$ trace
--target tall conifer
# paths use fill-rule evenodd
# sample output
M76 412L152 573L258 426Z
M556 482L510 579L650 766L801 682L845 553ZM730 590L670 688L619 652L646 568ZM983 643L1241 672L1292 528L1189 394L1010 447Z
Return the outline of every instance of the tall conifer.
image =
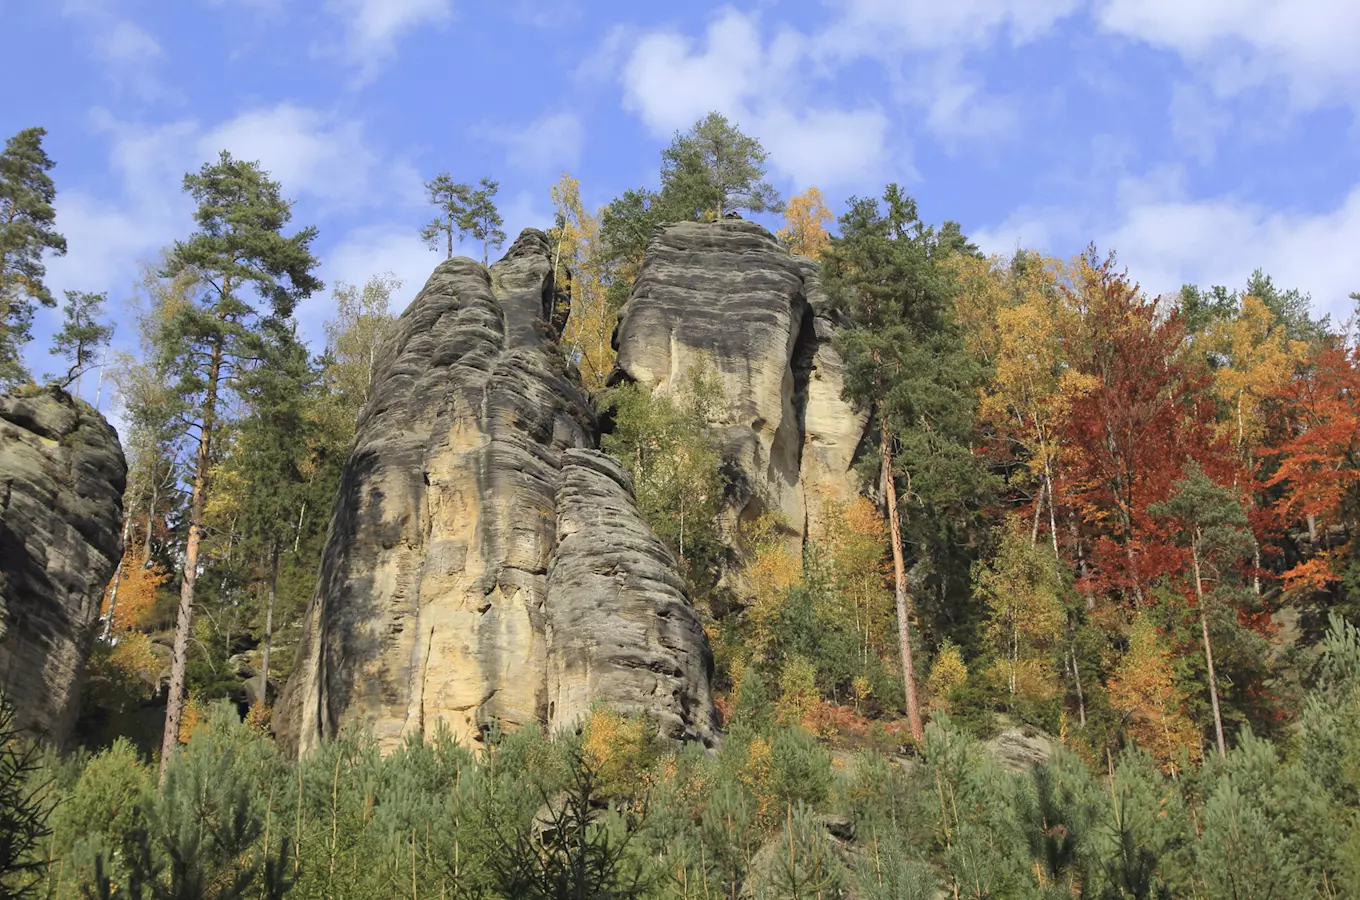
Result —
M188 648L193 622L195 589L214 451L213 441L229 396L258 346L257 335L264 318L287 319L298 301L323 286L312 273L318 264L310 249L317 230L309 226L288 237L283 233L291 218L291 203L282 197L280 187L256 163L237 160L224 150L217 161L185 176L184 188L199 204L194 217L199 228L188 239L175 243L163 274L170 278L192 270L200 278L201 293L176 309L162 336L161 352L173 362L180 376L179 391L188 401L196 446L193 459L190 508L161 758L162 780L177 741L184 701Z

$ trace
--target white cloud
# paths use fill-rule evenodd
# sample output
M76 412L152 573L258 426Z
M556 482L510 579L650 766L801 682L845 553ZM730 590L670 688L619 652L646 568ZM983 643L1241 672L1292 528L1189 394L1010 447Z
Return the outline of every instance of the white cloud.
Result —
M1175 51L1201 69L1219 95L1228 96L1253 88L1285 84L1293 101L1306 108L1334 101L1355 103L1360 82L1360 55L1355 52L1356 35L1360 35L1360 3L1350 0L1126 0L1105 0L1099 3L1098 20L1104 29Z
M1360 256L1353 251L1360 243L1360 183L1353 187L1335 209L1307 211L1275 210L1229 197L1190 199L1184 193L1172 169L1141 179L1122 180L1112 209L1105 214L1062 206L1021 210L997 226L973 230L969 235L986 252L1007 255L1022 247L1065 256L1078 251L1093 238L1099 251L1112 250L1150 296L1178 290L1184 284L1243 286L1254 269L1263 269L1279 284L1311 293L1316 311L1343 318L1350 312L1349 294L1360 289Z
M584 127L579 117L574 114L565 112L545 115L523 127L513 128L482 126L473 129L474 133L504 147L507 159L513 166L534 173L542 173L565 167L574 167L579 160L585 136Z
M888 118L874 106L846 109L813 105L804 100L799 68L809 52L804 36L784 29L767 42L762 39L756 18L729 9L709 25L702 46L674 31L655 31L639 36L621 69L625 108L636 113L656 138L663 138L694 123L712 109L721 112L764 143L774 170L800 184L839 184L861 179L887 158Z
M96 58L103 64L110 78L118 87L128 89L145 100L163 100L175 93L156 74L157 65L165 55L162 45L147 29L123 15L118 0L65 0L61 8L63 16L77 25Z
M1280 284L1311 292L1316 310L1343 318L1350 308L1349 293L1360 290L1360 257L1354 250L1360 243L1360 185L1355 186L1336 209L1314 213L1277 211L1228 199L1196 201L1177 200L1143 203L1127 210L1122 221L1099 242L1114 249L1149 294L1175 290L1185 283L1241 287L1255 268L1262 268Z
M773 165L800 187L815 185L826 187L839 185L879 170L889 163L887 118L877 109L854 110L808 109L795 113L783 108L775 108L756 119L755 128L769 150ZM909 170L910 164L902 161L901 168Z
M847 56L898 54L902 50L933 51L953 51L990 45L1002 34L1007 34L1014 45L1029 42L1047 33L1055 23L1076 11L1082 0L950 0L944 3L925 0L847 0L839 5L841 18L828 29L819 42L821 52Z
M239 158L256 160L283 185L285 196L309 202L308 222L338 210L377 207L405 209L420 204L418 174L403 161L385 162L368 145L360 123L286 104L247 112L210 128L190 119L149 126L121 121L101 110L92 117L93 131L108 140L108 189L98 195L82 189L62 190L57 199L57 226L67 237L71 252L49 262L49 282L52 289L109 290L115 301L133 284L139 260L149 258L191 228L192 202L181 192L182 176L214 158L225 148Z
M158 41L148 32L140 26L128 20L120 20L112 23L111 27L105 29L99 43L100 52L108 61L118 64L137 64L163 56L163 51Z
M399 314L421 289L437 264L444 259L444 254L433 252L419 239L416 226L409 224L388 224L361 227L348 232L339 242L325 249L321 274L327 289L301 302L296 312L302 333L319 349L325 342L323 323L335 313L331 291L342 282L362 286L371 277L389 272L401 279L402 285L391 297L391 310Z
M345 55L360 67L361 77L371 77L381 63L394 53L398 39L408 32L422 26L443 26L453 18L453 0L328 0L327 8L342 21L345 32Z
M361 125L358 121L338 119L316 110L285 103L274 107L248 111L220 125L199 137L196 143L198 157L205 161L213 160L221 150L228 150L235 158L261 162L262 168L282 184L286 196L308 195L335 206L363 205L371 202L378 187L375 183L378 158L367 146Z

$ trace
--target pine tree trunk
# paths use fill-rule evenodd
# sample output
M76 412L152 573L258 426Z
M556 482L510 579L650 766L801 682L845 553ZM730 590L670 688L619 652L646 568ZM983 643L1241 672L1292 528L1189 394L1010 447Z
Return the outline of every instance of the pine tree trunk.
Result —
M447 258L452 260L453 250L453 240L454 226L452 213L448 216L447 239Z
M895 600L898 623L899 645L903 669L904 688L909 724L913 738L919 746L924 737L918 703L911 646L905 566L903 557L897 507L897 495L892 470L892 453L886 421L880 417L882 472L891 533L895 583Z
M211 462L211 447L223 360L222 337L213 346L204 401L190 509L190 520L172 656L170 680L162 745L159 778L163 786L171 756L177 745L183 710L189 640L192 628L199 553L203 532L202 522L207 501L208 475Z
M1198 550L1198 535L1192 545L1192 557L1198 608L1205 654L1217 746L1220 758L1226 758L1226 748L1216 681L1216 675L1207 621Z
M263 638L261 666L261 679L260 702L267 706L269 702L268 697L268 691L272 637L272 624L280 562L280 555L276 539L272 555L271 575L268 589L267 600L265 630Z

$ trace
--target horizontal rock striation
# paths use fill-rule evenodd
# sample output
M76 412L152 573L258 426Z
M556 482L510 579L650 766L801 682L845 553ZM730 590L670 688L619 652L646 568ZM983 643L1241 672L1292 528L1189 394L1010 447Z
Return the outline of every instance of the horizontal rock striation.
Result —
M305 621L297 668L280 701L277 727L282 738L305 752L349 722L364 723L387 749L414 733L428 734L442 722L461 740L477 740L493 721L505 726L568 720L550 707L549 670L557 672L554 689L590 704L601 697L574 682L594 675L574 665L550 667L548 596L552 594L567 622L574 594L551 588L550 562L558 543L563 460L567 452L596 446L599 430L587 395L555 346L553 267L544 233L528 229L490 270L466 258L442 262L402 317L380 355L369 403L362 414L338 494L317 587ZM684 672L680 693L670 695L677 710L710 708L707 671ZM608 679L609 697L632 707L657 708L653 700L630 701L628 679ZM657 595L655 610L630 602L629 617L671 616L674 597ZM637 696L658 697L653 670L636 670ZM607 608L596 622L602 640L613 633ZM628 503L637 540L651 537ZM685 658L703 664L705 645L688 648Z
M77 715L85 668L95 635L103 593L124 550L121 529L127 466L116 432L97 411L57 387L27 388L0 398L0 691L15 708L18 724L63 747L69 741Z
M718 374L726 394L713 423L732 482L729 526L772 512L781 519L796 545L824 530L828 504L846 502L857 494L852 467L868 418L841 398L843 365L832 344L838 325L820 285L815 262L790 255L764 227L735 217L711 223L682 223L660 228L650 243L633 292L621 315L616 337L619 375L653 390L680 392L696 367Z
M709 688L713 662L706 638L670 551L652 534L636 509L629 476L613 458L597 451L572 449L563 454L557 497L557 543L549 566L547 595L548 715L553 728L572 727L589 713L592 703L603 702L620 711L645 714L657 720L662 735L677 740L698 740L711 747L717 740L716 719Z

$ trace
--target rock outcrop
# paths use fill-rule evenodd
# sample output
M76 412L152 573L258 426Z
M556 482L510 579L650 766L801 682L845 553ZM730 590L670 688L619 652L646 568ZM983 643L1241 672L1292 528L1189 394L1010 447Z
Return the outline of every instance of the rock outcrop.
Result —
M493 721L509 726L535 722L567 725L597 700L610 700L654 713L669 735L712 738L711 655L668 556L641 522L619 470L594 453L599 431L588 397L554 345L552 268L545 235L529 229L490 270L466 258L442 262L403 316L381 353L371 394L341 481L317 587L307 615L296 668L275 715L281 737L304 751L352 720L371 726L382 747L393 747L409 733L430 733L443 721L459 739L476 740Z
M127 467L116 432L94 409L56 387L26 389L0 398L0 690L15 708L19 725L63 746L68 741L76 719L85 667L95 634L102 597L124 548L121 528Z
M779 516L796 544L825 530L826 504L851 500L858 491L852 465L865 431L866 417L841 398L843 364L831 343L838 325L822 290L814 262L790 255L764 227L735 217L712 223L682 223L659 229L649 246L633 292L621 315L616 337L619 376L661 392L680 392L695 368L716 372L724 388L721 416L710 423L720 440L731 482L730 527L769 512Z
M552 726L563 727L587 715L593 702L603 702L620 711L648 714L657 720L663 735L714 744L714 713L707 679L713 663L701 625L686 595L686 586L668 549L651 533L635 507L629 476L613 458L597 451L571 449L563 454L557 497L557 543L549 565L547 595L548 715Z

